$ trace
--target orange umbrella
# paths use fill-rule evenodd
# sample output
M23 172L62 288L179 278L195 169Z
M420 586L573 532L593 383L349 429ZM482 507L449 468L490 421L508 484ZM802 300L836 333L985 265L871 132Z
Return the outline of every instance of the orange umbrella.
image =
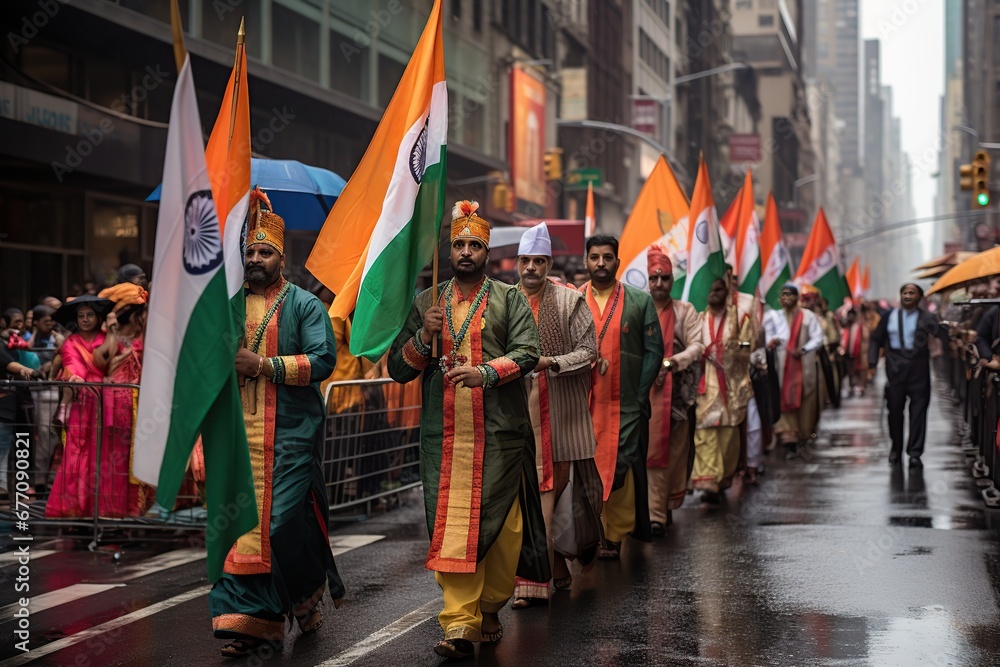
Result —
M1000 274L1000 247L995 247L989 250L979 253L952 268L939 279L927 293L930 294L995 275Z

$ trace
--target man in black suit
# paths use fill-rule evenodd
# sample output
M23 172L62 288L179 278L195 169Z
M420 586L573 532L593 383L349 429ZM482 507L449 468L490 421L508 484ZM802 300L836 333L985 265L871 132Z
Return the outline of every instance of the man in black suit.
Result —
M900 290L900 305L883 316L870 338L869 353L869 367L873 373L877 365L880 350L885 349L886 360L888 419L892 447L889 458L890 465L899 463L903 447L904 425L904 411L909 398L909 437L906 450L911 468L923 467L920 459L925 445L927 411L931 392L930 358L929 343L932 335L948 341L948 330L938 320L936 316L919 307L924 295L921 287L913 283L905 283Z

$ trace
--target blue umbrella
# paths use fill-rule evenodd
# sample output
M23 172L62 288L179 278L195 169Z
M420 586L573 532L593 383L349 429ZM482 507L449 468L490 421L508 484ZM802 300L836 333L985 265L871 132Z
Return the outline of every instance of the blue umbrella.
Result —
M251 158L251 184L258 186L266 193L274 209L285 221L287 230L319 231L337 198L346 184L345 180L332 171L304 164L294 160L279 160ZM158 186L145 201L159 201L162 186Z

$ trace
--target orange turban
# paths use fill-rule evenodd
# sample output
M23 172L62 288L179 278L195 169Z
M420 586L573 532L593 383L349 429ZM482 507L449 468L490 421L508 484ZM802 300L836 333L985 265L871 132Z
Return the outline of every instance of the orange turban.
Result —
M479 204L473 201L464 200L456 203L452 212L451 240L453 241L457 238L473 238L481 241L489 249L491 227L489 222L477 215Z
M263 243L272 246L279 254L283 254L285 224L282 218L270 210L270 202L265 193L256 188L251 191L250 220L247 231L246 246ZM261 203L266 204L267 208L262 208Z
M663 251L662 247L657 244L650 247L647 253L648 273L649 276L663 275L672 275L672 262L669 256Z

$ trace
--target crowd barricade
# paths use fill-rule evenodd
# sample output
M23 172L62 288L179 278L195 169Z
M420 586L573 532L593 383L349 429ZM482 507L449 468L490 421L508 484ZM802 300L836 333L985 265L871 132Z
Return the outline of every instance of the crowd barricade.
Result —
M164 508L155 503L155 489L137 480L132 473L134 422L139 386L106 383L0 380L0 391L15 391L18 407L15 422L9 425L9 451L0 439L0 453L7 456L6 484L10 501L0 503L0 523L25 521L34 532L90 541L90 548L125 540L184 539L200 542L207 516L204 504L204 458L197 442L173 508ZM419 486L419 442L420 396L419 380L406 386L380 379L329 383L324 397L329 412L321 435L322 465L332 519L358 519L370 513L377 501L391 506L400 492Z
M942 377L947 385L947 397L955 405L955 415L960 415L958 430L963 448L969 460L969 466L977 488L988 507L1000 507L1000 448L998 444L998 420L1000 416L1000 374L981 368L975 368L975 359L970 359L968 352L961 348L951 354Z

